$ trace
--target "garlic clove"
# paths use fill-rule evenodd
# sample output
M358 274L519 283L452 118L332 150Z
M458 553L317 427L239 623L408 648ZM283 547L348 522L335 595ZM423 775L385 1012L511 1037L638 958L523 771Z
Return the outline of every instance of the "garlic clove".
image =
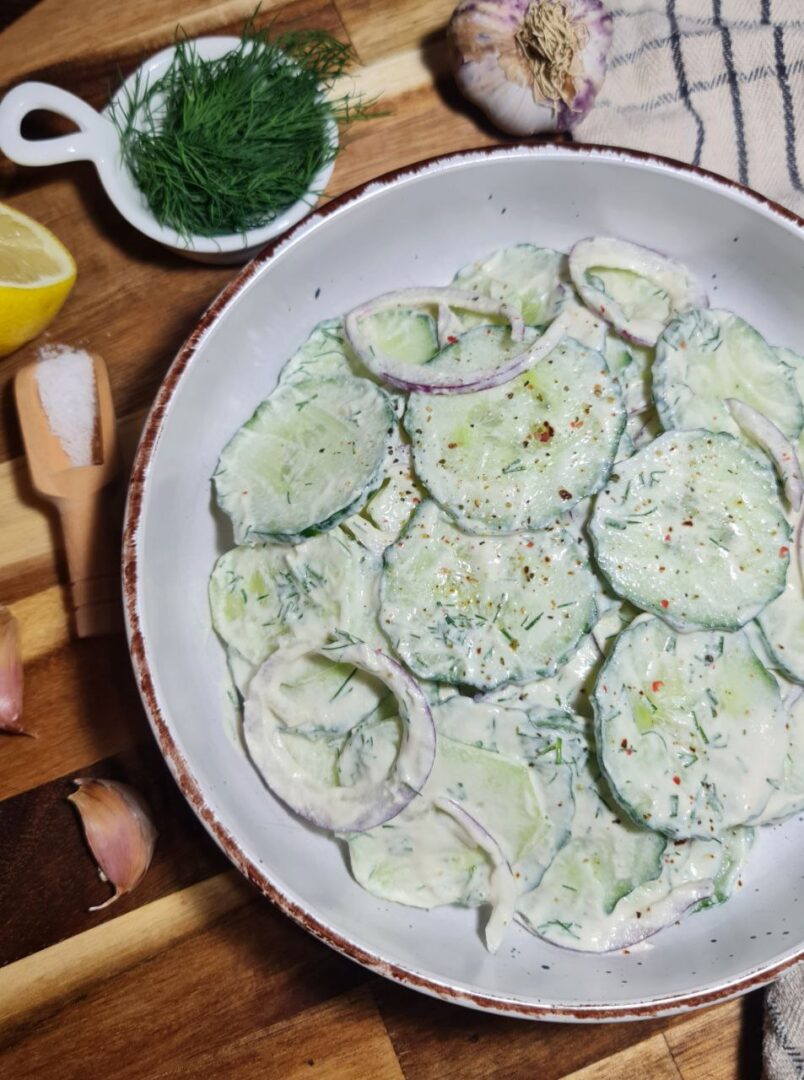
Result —
M0 732L11 734L26 734L21 724L23 697L23 673L18 622L7 607L0 605Z
M115 888L114 894L106 901L89 909L95 911L106 907L138 885L149 868L157 836L148 808L140 795L129 785L114 781L91 778L78 778L74 782L79 789L67 797L78 810L89 846L97 862L101 879L109 881Z

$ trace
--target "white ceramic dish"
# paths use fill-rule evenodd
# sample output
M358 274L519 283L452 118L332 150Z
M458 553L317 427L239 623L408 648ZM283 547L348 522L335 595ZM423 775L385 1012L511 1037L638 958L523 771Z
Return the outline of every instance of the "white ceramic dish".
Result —
M121 158L117 131L109 116L115 102L123 101L139 78L145 85L165 73L176 50L170 47L151 57L125 81L103 113L99 113L80 98L53 85L31 81L15 87L0 101L0 151L16 163L27 166L53 165L71 161L89 160L94 164L107 195L124 218L140 232L188 258L207 263L243 263L258 253L267 242L295 224L309 212L331 177L334 161L325 166L315 177L310 186L310 195L294 203L272 222L261 228L242 233L188 239L157 222ZM29 140L22 134L21 127L26 116L36 110L50 111L71 120L78 128L78 132L42 140ZM194 38L193 45L202 59L216 59L238 47L242 39L229 36ZM330 135L337 145L337 123L330 124Z
M608 150L539 147L459 154L399 172L343 197L276 242L238 276L211 307L172 365L148 420L132 477L125 530L124 578L130 647L140 688L161 748L186 796L231 859L284 911L329 944L383 975L447 999L521 1017L585 1020L638 1018L691 1009L759 986L804 955L804 819L763 831L746 871L744 887L724 907L694 916L660 933L647 948L599 956L561 951L515 928L497 956L487 954L477 932L478 912L448 908L426 913L377 901L353 883L337 843L300 823L272 797L233 740L224 721L224 656L209 621L205 585L216 554L231 544L230 530L212 511L209 480L221 447L273 385L281 365L321 318L335 316L379 292L416 284L448 282L457 267L500 246L526 240L566 250L576 238L600 232L635 240L682 258L706 284L713 304L734 307L777 343L804 348L800 298L804 290L804 222L735 185L670 162Z

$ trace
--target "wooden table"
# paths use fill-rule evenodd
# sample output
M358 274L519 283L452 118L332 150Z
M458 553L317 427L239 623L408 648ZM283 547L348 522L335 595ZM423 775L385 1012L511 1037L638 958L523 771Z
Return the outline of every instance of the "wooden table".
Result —
M155 748L133 681L124 637L77 641L71 635L61 540L52 515L31 491L10 392L14 372L33 354L23 349L0 367L0 600L10 604L22 625L26 685L25 721L38 738L0 737L0 1072L7 1078L206 1076L211 1077L432 1077L637 1078L641 1080L759 1077L761 993L682 1019L585 1027L519 1022L471 1012L383 982L309 937L254 891L226 862L184 803ZM178 346L233 270L201 267L168 254L130 229L109 205L89 164L44 171L16 169L0 160L0 196L50 226L70 248L80 266L77 286L48 337L98 350L108 361L123 443L130 458L145 412ZM351 42L361 65L356 80L370 94L382 92L388 116L354 128L335 170L331 196L394 166L435 154L494 142L498 136L460 99L448 77L443 29L453 0L263 0L261 18L325 28ZM0 0L0 91L25 77L53 81L102 106L118 77L172 39L178 14L189 34L238 31L254 0L140 0L98 5L86 0ZM142 789L154 809L161 835L152 869L136 892L100 913L86 910L107 897L66 796L75 776L123 777Z

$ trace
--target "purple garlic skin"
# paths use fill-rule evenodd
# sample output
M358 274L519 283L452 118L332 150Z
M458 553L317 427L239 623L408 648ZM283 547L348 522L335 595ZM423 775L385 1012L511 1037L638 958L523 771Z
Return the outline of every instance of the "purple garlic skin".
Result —
M23 673L18 623L15 617L7 607L0 605L0 733L11 734L26 734L21 724L23 699Z
M569 130L589 112L604 79L613 30L613 18L601 0L463 0L454 11L447 33L453 50L455 80L464 95L485 112L494 125L511 134L521 136Z

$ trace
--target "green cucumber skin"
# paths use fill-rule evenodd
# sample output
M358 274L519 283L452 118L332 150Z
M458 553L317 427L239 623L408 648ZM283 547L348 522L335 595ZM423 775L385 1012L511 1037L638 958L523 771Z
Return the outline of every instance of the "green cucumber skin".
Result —
M589 528L597 567L616 593L680 631L699 629L739 630L784 590L789 556L790 527L783 514L776 478L768 461L730 434L696 430L666 432L619 465L610 487L598 495ZM734 554L706 533L705 538L714 544L711 553L698 539L701 519L705 530L731 526L740 518L724 505L721 522L713 520L709 502L714 473L703 473L707 457L722 467L735 453L739 459L729 473L739 467L762 491L755 501L763 503L763 513L768 517L760 570L769 578L765 589L750 593L740 604L734 590L732 558L725 560L714 552L719 545L730 557ZM661 504L669 483L678 483L680 467L676 458L676 473L669 481L655 480L655 494L646 494L645 475L651 480L668 464L664 456L678 451L688 454L696 479L678 487L682 494L668 509ZM731 592L725 589L710 601L703 594L711 589L711 575L715 572L730 579ZM746 521L742 538L739 532L720 537L753 548L746 535ZM745 570L742 588L753 587L758 570L749 575ZM688 540L704 553L688 551ZM626 536L631 536L626 565ZM660 578L662 559L668 572ZM693 522L688 535L683 525ZM628 510L629 497L635 509ZM659 535L653 535L658 523Z
M315 383L318 394L330 388L337 394L354 384L355 394L369 393L368 404L374 408L376 425L371 437L378 445L375 468L364 480L356 496L317 520L313 520L299 528L289 529L273 526L267 521L249 520L250 513L265 512L266 504L277 519L287 512L283 502L279 506L279 494L261 495L262 505L258 506L243 502L239 490L244 483L249 490L253 482L259 484L262 478L259 472L249 472L256 464L247 458L245 467L239 460L240 446L246 432L260 429L264 415L268 416L268 432L271 436L271 420L276 416L280 446L290 457L292 448L282 448L282 411L276 402L281 401L286 417L294 404L299 408L293 397L307 393L308 382L287 381L278 385L270 395L259 404L250 418L236 431L222 452L212 480L217 502L221 509L232 520L236 544L297 543L330 530L347 517L359 511L382 483L395 421L393 403L385 391L370 381L356 377L335 375ZM260 446L245 446L246 453L253 457L259 454ZM325 465L332 470L332 462L328 460ZM357 459L357 451L352 449L352 457ZM270 498L278 505L270 506ZM316 474L311 465L311 477ZM285 404L283 396L289 399Z
M764 339L752 326L731 312L701 309L688 312L671 321L658 341L653 369L653 396L664 430L702 428L743 437L740 429L724 402L726 397L734 397L744 401L771 420L788 438L795 440L804 428L804 408L796 388L793 368ZM739 369L747 363L740 347L754 349L753 368L759 385L753 384ZM726 368L726 384L718 387L718 359ZM729 341L736 359L730 364L719 351L725 344L725 354L729 358ZM709 370L699 358L710 354L713 358Z
M634 823L677 840L712 839L726 829L752 824L760 817L774 789L765 772L774 775L782 769L786 742L783 707L775 679L759 660L744 634L713 634L710 643L705 640L709 631L678 635L655 616L643 615L619 635L598 676L592 698L598 762L612 795ZM708 660L725 666L723 687L710 679L704 692L718 695L710 716L695 711L686 699L677 705L677 677L686 689L695 686L696 672L683 666L693 662L703 668ZM760 739L769 761L755 763L755 776L749 773L742 757L747 748L731 745L734 740ZM705 655L676 658L676 648L705 650ZM749 715L757 731L736 731L738 714L743 725ZM743 709L749 693L762 696L750 713ZM629 674L644 685L637 696L628 681ZM662 717L662 695L669 695L669 711ZM665 649L650 638L656 634L665 638ZM633 651L644 649L645 659L638 662ZM652 733L665 748L662 754L655 739L647 739ZM627 793L639 796L642 810ZM631 764L632 755L638 755L639 768ZM654 766L657 774L652 784L648 778ZM651 695L660 702L660 709L649 701ZM675 729L684 715L684 731ZM666 645L674 639L676 647L671 650ZM720 636L720 653L714 636ZM715 793L711 805L708 792Z

